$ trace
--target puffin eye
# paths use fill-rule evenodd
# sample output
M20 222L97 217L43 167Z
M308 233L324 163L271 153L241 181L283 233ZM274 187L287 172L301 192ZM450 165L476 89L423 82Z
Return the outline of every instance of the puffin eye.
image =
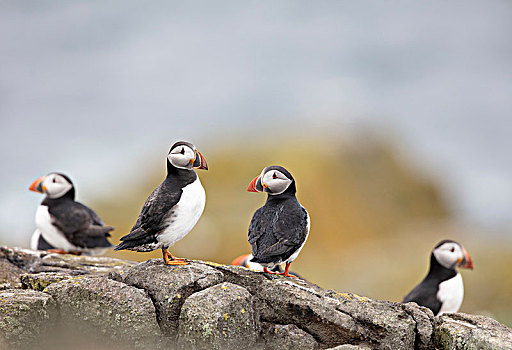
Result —
M277 177L276 173L274 173L272 177L274 179L278 178Z
M452 247L450 250L451 253L452 251L452 253L456 250Z
M52 181L54 183L56 183L56 178L53 178Z
M185 152L183 147L182 147L180 152L183 156Z

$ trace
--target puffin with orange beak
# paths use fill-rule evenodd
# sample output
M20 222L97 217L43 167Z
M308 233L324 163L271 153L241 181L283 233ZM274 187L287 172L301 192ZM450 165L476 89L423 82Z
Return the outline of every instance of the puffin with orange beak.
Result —
M35 219L37 228L31 239L31 249L38 250L45 250L57 253L68 253L90 255L100 255L113 245L107 239L114 228L105 225L99 216L90 208L74 200L75 194L75 188L69 177L60 173L52 173L37 179L30 185L29 190L47 195L37 210Z
M450 240L443 240L436 245L431 254L429 272L422 282L415 287L409 294L404 297L403 302L415 302L419 305L431 309L435 316L445 313L454 313L458 311L462 303L464 296L464 288L461 274L457 272L456 267L473 270L473 262L470 256L463 246L457 242Z
M168 265L188 265L186 259L176 258L167 250L187 235L193 228L201 216L204 209L206 197L204 189L194 169L208 170L206 160L192 143L181 141L175 143L171 148L167 156L167 175L163 182L155 189L147 199L135 224L129 233L121 238L121 242L114 250L129 250L145 252L161 249L164 263Z
M289 273L289 266L296 259L303 247L309 234L310 226L309 216L305 208L297 201L295 180L287 170L280 166L270 166L263 169L262 173L251 182L247 190L251 192L262 192L267 193L267 200L264 206L255 211L251 221L248 232L248 237L253 256L250 262L262 265L264 272L272 274L280 274L291 277L297 277ZM273 268L285 262L285 272L272 272Z

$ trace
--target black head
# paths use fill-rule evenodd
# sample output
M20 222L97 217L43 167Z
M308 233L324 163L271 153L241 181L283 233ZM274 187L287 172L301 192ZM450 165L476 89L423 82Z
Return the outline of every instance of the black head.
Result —
M168 153L167 159L167 163L168 173L175 169L186 169L184 170L201 169L208 170L208 167L206 161L200 152L196 148L193 144L183 141L179 141L174 144L170 149Z
M296 188L294 179L290 172L281 166L270 166L263 169L262 173L253 180L248 187L248 191L253 192L265 192L273 196L284 194L296 194Z
M30 185L29 190L40 193L46 194L48 198L52 199L65 198L69 198L74 199L75 195L75 191L74 186L71 180L67 175L60 173L56 172L52 172L47 175L37 179Z
M453 269L453 270L457 267L473 269L473 264L472 260L470 256L465 249L461 244L455 241L451 240L443 240L436 245L433 250L431 256L431 263L436 263L448 269Z

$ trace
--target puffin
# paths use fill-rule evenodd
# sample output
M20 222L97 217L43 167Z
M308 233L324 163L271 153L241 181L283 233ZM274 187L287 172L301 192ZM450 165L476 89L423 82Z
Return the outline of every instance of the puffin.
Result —
M167 250L187 235L193 228L201 216L205 206L206 198L205 191L197 174L194 169L208 170L206 160L193 144L184 141L180 141L173 144L168 153L166 161L167 165L167 175L163 182L151 193L144 204L137 220L129 233L121 238L121 243L113 249L118 250L129 250L141 252L146 252L161 249L164 263L168 265L188 265L187 259L176 258Z
M456 269L456 267L468 269L473 269L473 262L469 254L461 244L452 240L443 240L436 245L432 251L430 259L430 268L426 277L409 293L403 298L403 303L410 302L415 302L419 305L429 308L436 316L445 313L454 313L458 311L462 303L464 295L464 290L463 281L461 275Z
M109 248L113 246L109 241L110 233L114 228L110 226L106 226L100 217L90 208L79 202L75 201L75 188L71 180L67 175L55 171L35 180L29 187L29 190L47 195L37 209L35 219L37 228L31 237L31 249L44 250L55 253L64 253L91 255L101 255Z
M298 201L296 197L296 186L294 178L288 170L281 166L270 166L263 169L260 175L254 178L249 185L247 191L252 192L262 192L267 193L267 199L265 205L255 211L248 229L248 239L251 246L253 258L249 261L263 266L263 271L270 274L278 274L290 277L297 277L289 273L290 264L296 259L303 247L308 237L310 229L310 220L308 212ZM285 268L283 272L271 271L278 265L285 263Z

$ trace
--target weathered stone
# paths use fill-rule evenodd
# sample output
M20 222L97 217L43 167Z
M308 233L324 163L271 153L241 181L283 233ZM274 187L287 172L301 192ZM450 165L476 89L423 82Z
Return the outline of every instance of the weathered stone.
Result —
M464 349L487 350L495 349L506 350L512 349L512 330L496 321L486 317L477 315L471 315L460 313L455 314L445 314L436 318L436 326L435 339L437 347L447 350L460 350Z
M425 307L420 306L415 303L407 303L401 305L407 313L412 317L416 324L415 327L415 331L416 335L415 340L415 349L422 350L435 350L434 341L434 316L431 310Z
M6 286L2 289L19 288L21 287L19 277L24 271L15 265L4 259L0 261L0 284L1 284Z
M40 263L34 270L34 272L54 272L64 271L68 273L77 274L107 275L113 272L119 272L128 269L137 263L108 257L79 256L68 254L48 254L43 256L42 257Z
M371 350L371 348L366 346L360 346L356 345L344 344L345 345L340 345L333 348L327 349L328 350Z
M40 251L34 251L27 249L6 247L2 246L0 249L0 260L5 260L16 266L24 271L28 272L40 263L41 255L47 253Z
M107 257L101 257L79 256L68 254L60 254L48 253L45 251L35 251L19 248L0 247L0 267L7 272L12 271L8 275L8 280L2 282L2 274L0 271L0 284L15 280L17 287L22 287L19 283L19 274L26 273L53 272L60 272L74 276L87 274L94 275L106 275L110 273L118 273L136 264L133 262ZM15 275L18 275L17 279Z
M157 318L164 335L173 337L176 335L178 327L178 320L181 308L186 298L193 294L216 284L221 283L224 279L222 273L209 266L193 262L189 265L181 266L176 266L164 265L161 259L153 259L137 265L118 275L123 283L143 289L148 292L157 310Z
M48 330L52 328L56 312L55 302L50 295L36 291L28 290L13 289L0 292L0 349L28 348L33 346L45 335Z
M416 347L420 349L432 349L433 315L429 310L415 306L404 307L402 304L373 300L350 293L338 293L334 291L326 291L306 281L265 274L234 266L217 266L216 268L223 272L229 282L244 286L256 297L256 302L261 304L261 320L278 324L294 324L314 337L321 347L332 347L342 344L354 344L379 349L407 349Z
M85 348L149 348L154 347L172 349L179 343L186 348L205 348L304 349L417 349L421 350L446 349L512 349L511 330L488 317L459 314L445 315L435 318L431 311L413 303L403 304L373 300L353 294L326 290L306 281L251 271L242 267L221 265L210 262L194 261L188 266L166 266L158 259L138 264L110 258L97 258L50 254L40 251L0 247L0 295L4 295L0 305L0 349L13 349L17 347L42 349L71 348L78 350L77 344L84 344Z
M227 350L243 348L253 349L256 345L259 325L255 317L252 296L245 288L229 283L222 283L193 294L185 302L182 308L179 320L178 343L182 349L213 350L223 349Z
M296 350L295 349L310 350L316 349L318 345L313 336L302 330L295 325L291 324L285 325L280 325L265 323L262 326L262 335L264 343L264 349L267 350Z
M22 274L19 278L21 281L22 287L26 289L31 289L39 291L44 291L50 284L62 281L62 280L76 278L75 276L70 275L60 272L39 272L41 273L29 274Z
M60 313L60 326L67 335L74 337L92 339L96 342L102 343L109 340L117 344L127 344L132 346L145 348L160 343L161 332L157 323L155 309L150 299L144 291L113 280L99 277L77 277L49 285L46 290L56 300Z

